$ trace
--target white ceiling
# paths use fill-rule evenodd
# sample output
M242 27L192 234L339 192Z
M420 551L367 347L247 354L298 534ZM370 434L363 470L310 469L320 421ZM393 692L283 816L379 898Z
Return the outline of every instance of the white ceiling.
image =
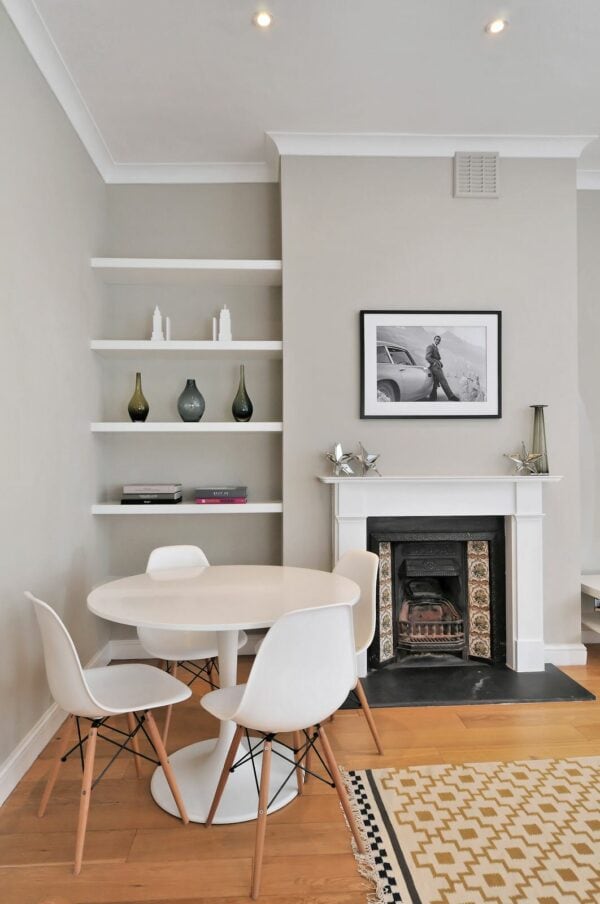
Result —
M387 133L509 135L597 135L600 131L600 0L264 0L72 0L3 0L11 16L86 143L116 165L236 163L259 164L265 160L265 132ZM484 23L500 15L511 23L504 34L493 38L484 33ZM268 8L275 20L266 32L250 24L258 8ZM600 170L599 141L584 153L583 167ZM260 167L247 167L248 174L260 179ZM63 61L73 83L57 71Z

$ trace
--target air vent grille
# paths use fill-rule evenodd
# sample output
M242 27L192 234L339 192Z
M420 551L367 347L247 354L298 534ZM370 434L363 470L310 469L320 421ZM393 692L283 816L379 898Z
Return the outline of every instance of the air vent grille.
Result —
M456 152L454 160L454 196L466 198L495 198L499 197L498 184L498 154L487 152L478 153Z

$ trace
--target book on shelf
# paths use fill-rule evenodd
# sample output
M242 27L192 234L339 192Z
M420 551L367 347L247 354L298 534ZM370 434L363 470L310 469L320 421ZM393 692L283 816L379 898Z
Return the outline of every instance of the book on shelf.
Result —
M182 497L180 496L176 498L151 499L145 498L132 498L130 497L121 499L121 505L174 505L182 502Z
M135 493L143 493L147 494L152 493L176 493L182 491L182 483L157 483L155 484L130 484L124 485L122 491L124 495Z
M230 498L238 498L247 497L247 487L240 485L223 485L225 486L202 487L196 488L195 492L196 498L204 498L202 499L217 498L221 499Z
M210 498L196 497L195 502L197 504L244 504L248 501L246 496L241 497L212 497Z
M176 501L182 498L182 492L180 491L173 493L122 493L122 500L141 501Z

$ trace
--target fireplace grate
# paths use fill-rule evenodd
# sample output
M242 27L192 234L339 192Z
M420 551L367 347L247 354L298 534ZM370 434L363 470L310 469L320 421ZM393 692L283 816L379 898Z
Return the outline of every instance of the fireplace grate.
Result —
M399 617L398 647L404 650L426 652L454 650L463 650L465 643L465 635L463 621L458 612L449 600L441 597L426 599L405 599L402 604Z

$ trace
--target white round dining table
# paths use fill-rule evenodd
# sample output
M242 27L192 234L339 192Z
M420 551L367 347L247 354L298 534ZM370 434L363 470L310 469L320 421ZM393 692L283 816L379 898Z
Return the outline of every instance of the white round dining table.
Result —
M219 684L223 688L235 685L237 680L238 630L268 628L283 614L295 610L356 603L360 596L360 586L347 578L329 572L285 566L238 566L228 565L169 569L122 578L97 587L88 595L88 609L101 618L126 625L185 630L217 631L219 662ZM190 819L196 822L205 822L235 729L234 723L220 722L219 737L197 742L169 755ZM230 774L214 823L244 822L256 818L258 797L252 761ZM280 809L297 795L297 783L293 767L283 759L273 756L269 800L281 788L268 812ZM160 807L177 817L179 813L162 771L159 766L152 776L151 793ZM290 759L288 748L279 749Z

